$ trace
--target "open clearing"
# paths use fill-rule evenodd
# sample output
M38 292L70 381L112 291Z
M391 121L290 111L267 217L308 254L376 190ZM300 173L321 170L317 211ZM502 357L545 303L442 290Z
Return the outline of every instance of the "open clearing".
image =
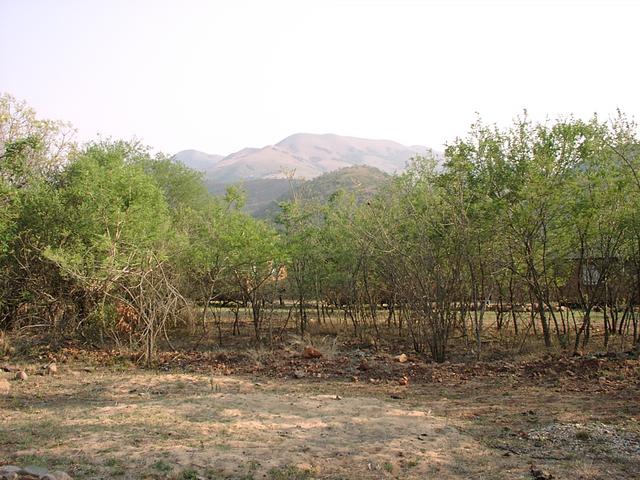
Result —
M565 382L562 373L532 376L479 371L475 376L457 372L455 366L432 366L431 381L413 379L407 387L390 380L316 379L274 378L264 375L145 371L129 366L102 366L87 368L81 363L64 363L56 376L37 376L38 365L21 365L31 374L26 382L11 381L10 392L0 398L0 464L36 465L65 470L78 479L117 478L181 479L198 478L268 479L341 478L532 478L531 465L558 478L611 479L640 477L640 400L636 360L626 360L628 377L608 377L605 359L598 368L601 388L590 378L581 385L579 364Z

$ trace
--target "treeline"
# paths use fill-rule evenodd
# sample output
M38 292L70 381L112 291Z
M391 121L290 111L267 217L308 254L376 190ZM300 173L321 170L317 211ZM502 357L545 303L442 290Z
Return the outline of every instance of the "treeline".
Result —
M432 159L418 158L371 201L358 207L339 194L327 206L289 205L284 209L285 241L289 255L291 283L301 305L308 299L330 299L344 307L356 333L363 327L379 333L380 325L395 326L399 335L409 337L416 351L429 351L435 360L445 360L453 335L461 336L469 352L480 358L488 320L498 329L509 328L517 335L540 334L547 348L554 346L577 351L590 341L594 311L603 317L603 348L621 348L626 340L638 344L638 302L640 290L640 164L636 126L620 114L612 121L564 119L550 124L533 123L525 117L516 120L511 128L503 130L477 122L466 138L457 139L446 148L443 165ZM621 341L614 346L610 341L614 335Z
M564 119L542 125L521 117L507 130L477 122L466 137L454 140L446 149L444 162L422 157L414 159L405 173L392 178L373 198L360 203L348 192L337 192L325 203L314 202L292 192L292 201L282 205L277 225L269 225L241 213L242 193L232 187L223 200L208 195L199 175L164 155L151 156L148 150L130 142L99 141L80 147L69 142L69 125L38 120L32 110L8 96L0 97L0 204L0 328L46 330L52 334L75 337L92 343L117 342L142 350L150 361L158 338L169 341L183 322L201 322L204 330L214 301L225 302L238 317L243 306L249 314L257 342L273 341L272 310L281 302L303 336L313 324L330 321L338 312L355 337L399 338L438 361L445 360L454 339L460 339L469 353L481 358L489 325L518 337L539 336L546 346L578 351L591 340L596 313L603 323L603 348L619 348L638 343L638 304L640 287L640 161L636 126L621 114L611 121Z
M259 295L281 256L280 241L275 229L240 212L241 192L231 188L223 200L208 195L199 174L163 155L151 156L148 150L134 142L98 141L80 148L71 142L71 127L65 123L38 120L29 107L6 95L0 98L0 204L0 328L39 332L44 330L59 336L71 336L96 344L107 342L126 343L129 347L143 350L148 359L152 359L156 342L161 335L168 338L168 327L177 325L192 310L186 307L194 303L205 305L219 297L241 297L255 305L255 332L258 339L262 330Z

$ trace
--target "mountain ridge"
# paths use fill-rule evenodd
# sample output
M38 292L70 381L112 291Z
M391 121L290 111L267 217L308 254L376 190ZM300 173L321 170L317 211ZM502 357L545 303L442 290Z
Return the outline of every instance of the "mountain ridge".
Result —
M378 139L371 139L333 134L294 133L274 144L258 148L247 147L225 156L209 154L195 150L184 150L177 153L174 157L189 167L204 172L206 180L217 183L232 183L244 180L271 179L294 177L301 179L312 179L325 173L356 165L369 165L387 173L394 173L404 170L407 161L414 156L424 154L430 150L421 145L405 146L392 140Z

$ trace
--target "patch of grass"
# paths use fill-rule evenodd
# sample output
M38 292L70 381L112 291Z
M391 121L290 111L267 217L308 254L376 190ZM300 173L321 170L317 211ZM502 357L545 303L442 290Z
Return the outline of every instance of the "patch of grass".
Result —
M254 480L254 474L252 473L246 473L242 475L237 477L237 480Z
M197 480L198 478L198 473L196 470L192 469L187 469L183 471L182 472L179 478L181 480Z
M269 470L268 475L271 480L307 480L312 478L312 473L308 470L302 470L295 466L289 465L281 467L275 467Z
M419 464L419 460L413 459L414 460L410 460L405 464L406 468L414 468Z
M98 476L98 470L95 466L89 465L85 465L77 467L77 472L82 474L90 478L94 478Z
M393 465L389 462L385 462L383 465L383 467L387 472L392 473L393 471Z
M18 462L23 465L32 465L42 467L47 467L49 463L48 459L42 456L34 455L28 454L30 455L22 455L17 458Z
M112 476L122 476L126 474L126 470L121 460L117 458L111 457L106 459L103 463L105 466L111 469L110 474Z
M260 461L252 460L243 465L244 473L238 475L233 477L236 480L254 480L255 473L260 465ZM210 478L223 478L221 477L213 476ZM226 478L228 477L223 477Z
M154 463L151 466L153 469L166 473L172 470L173 468L170 464L163 460L159 460Z
M583 441L587 441L591 439L591 436L589 432L585 430L580 430L575 433L576 440L577 439Z

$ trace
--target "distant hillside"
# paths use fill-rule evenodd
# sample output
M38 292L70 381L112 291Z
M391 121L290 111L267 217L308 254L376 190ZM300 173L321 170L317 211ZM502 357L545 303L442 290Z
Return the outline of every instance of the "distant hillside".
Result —
M310 179L328 172L355 165L369 165L388 173L398 172L404 169L407 161L413 156L425 153L428 149L422 146L414 146L408 147L389 140L377 140L326 134L321 135L315 134L299 133L290 136L274 145L257 148L246 148L222 158L217 155L209 155L193 150L182 151L175 156L189 167L205 172L208 180L215 183L231 183L243 180L272 179L283 179L291 172L295 172L295 178Z
M217 163L225 157L222 155L209 154L196 150L183 150L174 155L174 159L179 161L191 169L208 174Z
M372 197L384 183L390 179L390 175L374 167L363 165L357 165L340 169L301 183L295 187L300 197L323 203L327 202L332 195L340 190L355 193L356 199L360 202ZM251 212L256 218L273 218L280 212L279 203L291 200L291 191L287 191L261 209Z
M239 185L245 191L246 197L246 202L244 210L248 213L254 215L258 212L264 210L267 206L272 204L274 200L288 193L292 185L295 187L299 186L304 181L295 179L290 182L288 179L263 179L242 181L233 183L218 183L205 178L205 182L210 193L217 196L223 196L230 185Z

